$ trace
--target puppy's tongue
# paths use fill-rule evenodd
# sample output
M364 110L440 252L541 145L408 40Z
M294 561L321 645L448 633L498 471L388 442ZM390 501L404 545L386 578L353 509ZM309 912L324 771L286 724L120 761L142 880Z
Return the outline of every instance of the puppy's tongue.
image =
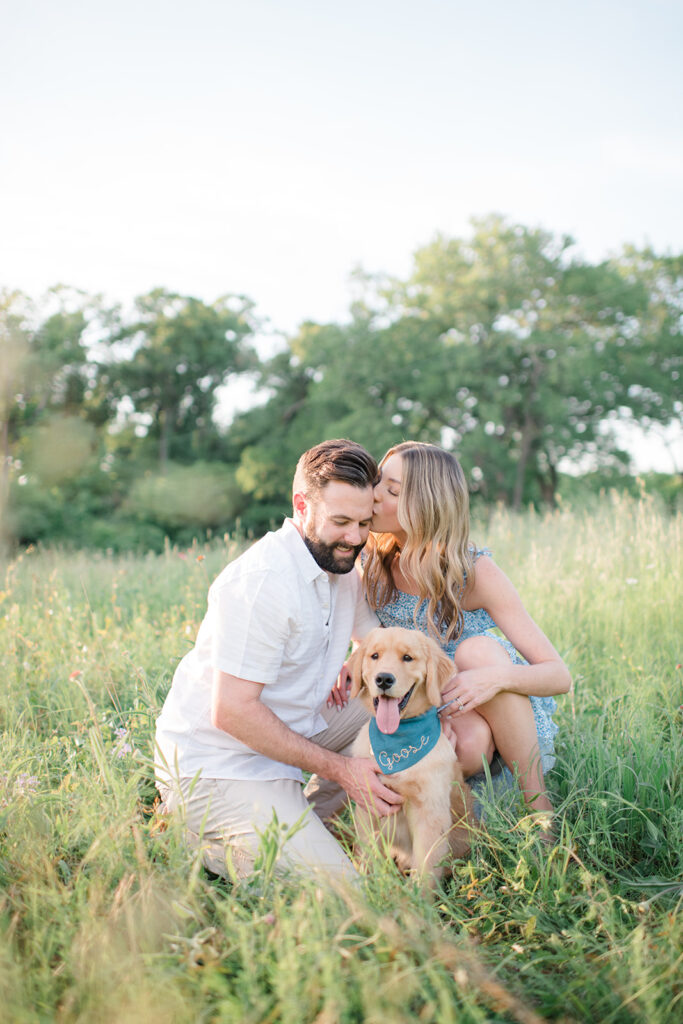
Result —
M382 733L389 734L393 734L398 728L400 720L399 703L399 699L380 695L376 710L376 720L378 728Z

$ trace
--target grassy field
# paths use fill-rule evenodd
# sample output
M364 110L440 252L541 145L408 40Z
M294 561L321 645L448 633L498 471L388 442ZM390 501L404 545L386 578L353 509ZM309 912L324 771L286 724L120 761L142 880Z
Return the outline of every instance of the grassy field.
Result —
M488 544L572 669L575 692L560 699L558 761L548 780L561 823L561 840L549 853L540 848L532 822L517 808L488 807L488 830L435 899L427 901L378 856L361 892L350 894L272 876L273 838L264 843L263 867L255 881L238 891L208 878L184 848L177 830L154 813L152 729L178 660L194 640L211 578L240 550L237 541L144 557L29 550L4 565L0 577L0 647L2 654L0 777L0 1013L5 1021L304 1022L427 1022L568 1021L669 1023L683 1016L680 900L683 873L681 563L681 518L664 514L652 501L607 497L590 513L563 509L547 515L496 513L476 527L475 539Z

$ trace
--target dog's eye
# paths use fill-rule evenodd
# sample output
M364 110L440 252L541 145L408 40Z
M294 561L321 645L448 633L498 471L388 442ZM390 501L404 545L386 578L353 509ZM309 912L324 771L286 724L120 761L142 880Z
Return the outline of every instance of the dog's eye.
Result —
M412 660L414 660L412 656L406 653L405 655L404 653L402 660L405 662L412 662Z
M370 656L371 659L373 660L377 660L379 656L378 652L373 652Z

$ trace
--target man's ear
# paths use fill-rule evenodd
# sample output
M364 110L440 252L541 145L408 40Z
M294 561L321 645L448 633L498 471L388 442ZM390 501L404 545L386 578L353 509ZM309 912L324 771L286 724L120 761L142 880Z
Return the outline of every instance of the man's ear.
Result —
M295 492L293 495L293 509L296 515L298 515L301 519L305 518L307 506L307 500L305 495L301 492Z

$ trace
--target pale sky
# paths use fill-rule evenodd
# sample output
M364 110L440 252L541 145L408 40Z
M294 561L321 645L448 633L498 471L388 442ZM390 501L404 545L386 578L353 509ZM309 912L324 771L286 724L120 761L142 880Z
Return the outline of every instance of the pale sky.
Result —
M630 242L676 252L683 248L683 137L681 133L683 6L679 0L576 0L570 4L527 1L345 0L241 0L123 0L106 4L91 0L0 0L0 284L36 295L58 281L125 301L158 285L211 300L226 292L246 293L276 330L293 331L303 319L343 319L349 307L349 273L359 264L372 271L407 274L413 251L437 233L465 235L471 217L498 211L516 221L573 235L587 258L600 259Z

